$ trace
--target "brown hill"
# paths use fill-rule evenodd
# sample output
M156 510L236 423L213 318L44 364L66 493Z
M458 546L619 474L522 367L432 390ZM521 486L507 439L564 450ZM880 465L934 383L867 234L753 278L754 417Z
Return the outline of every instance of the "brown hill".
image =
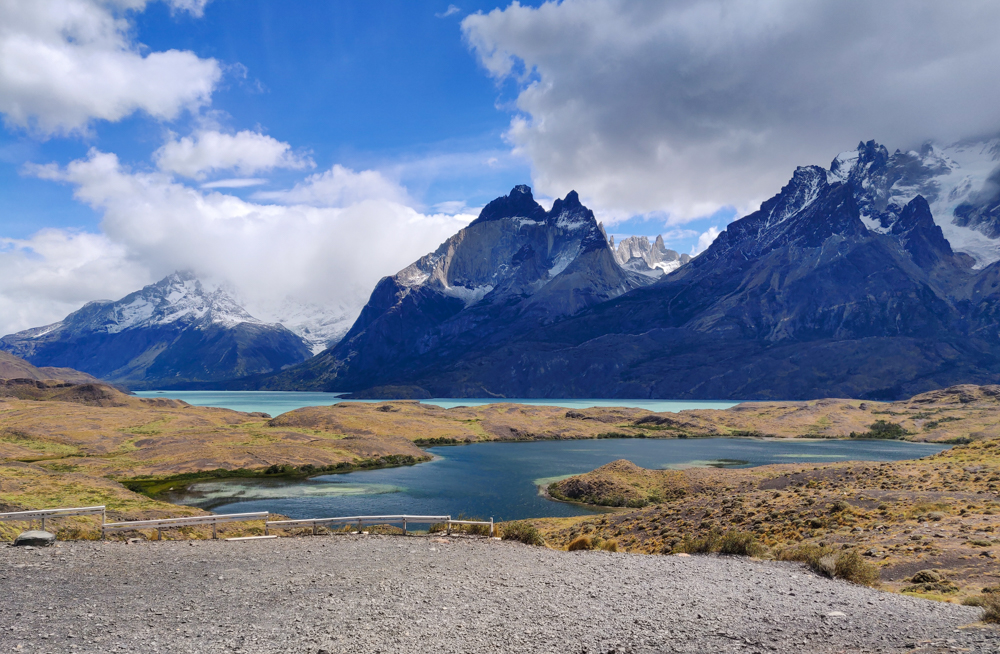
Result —
M73 383L92 383L98 381L94 376L69 368L53 367L37 367L22 359L6 352L0 351L0 379L29 379L38 381L49 380L55 380Z

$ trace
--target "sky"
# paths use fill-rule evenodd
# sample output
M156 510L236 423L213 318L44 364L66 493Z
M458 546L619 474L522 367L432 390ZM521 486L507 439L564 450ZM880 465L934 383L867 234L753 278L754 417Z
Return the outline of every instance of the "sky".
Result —
M733 220L778 191L798 165L827 164L839 153L873 137L893 150L1000 133L1000 4L989 0L885 0L876 4L857 0L571 0L533 3L312 0L0 0L0 334L53 322L90 300L119 298L180 268L231 287L267 320L289 302L357 311L379 278L397 272L472 220L486 202L528 182L543 205L575 188L612 235L663 235L668 247L696 255Z

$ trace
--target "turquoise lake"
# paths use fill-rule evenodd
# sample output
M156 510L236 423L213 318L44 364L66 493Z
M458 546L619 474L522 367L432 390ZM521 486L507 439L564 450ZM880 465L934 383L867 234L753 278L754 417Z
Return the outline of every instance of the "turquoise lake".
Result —
M212 406L248 412L265 412L273 417L285 412L309 406L326 406L346 401L373 402L377 400L342 400L339 393L275 391L143 391L134 393L140 397L162 397L182 400L196 406ZM476 406L495 403L511 403L579 408L600 407L628 407L645 409L656 412L676 412L688 409L724 409L735 406L738 402L724 401L704 401L601 399L530 399L485 398L437 398L420 401L423 403L448 408L459 406Z

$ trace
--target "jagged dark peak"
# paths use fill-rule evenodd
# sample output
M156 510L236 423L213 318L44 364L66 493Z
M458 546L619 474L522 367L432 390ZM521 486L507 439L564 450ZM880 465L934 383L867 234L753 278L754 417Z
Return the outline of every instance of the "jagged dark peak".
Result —
M909 253L916 264L922 268L929 269L943 259L950 259L954 257L954 253L942 230L934 221L929 204L924 197L918 195L903 207L898 218L893 224L889 233L898 238L901 245Z
M497 198L486 205L477 218L471 225L505 218L520 217L537 220L545 220L546 211L534 200L530 186L525 185L519 185L514 187L508 195Z
M868 232L859 217L859 213L850 184L836 183L831 185L827 180L826 171L816 166L797 168L791 181L775 196L763 203L758 211L731 223L704 253L696 259L701 267L710 261L725 259L731 262L758 257L774 248L794 244L800 247L819 247L832 235L851 236Z
M564 199L556 199L553 204L550 214L557 215L563 212L572 212L586 208L581 203L578 195L575 190L571 190Z

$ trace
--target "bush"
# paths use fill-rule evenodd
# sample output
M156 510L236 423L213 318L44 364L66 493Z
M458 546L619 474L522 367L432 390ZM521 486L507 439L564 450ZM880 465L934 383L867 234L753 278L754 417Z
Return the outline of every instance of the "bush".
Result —
M870 586L878 585L880 576L878 567L866 561L856 550L840 551L814 545L806 545L794 549L782 551L778 556L779 560L805 562L814 572L833 578L840 578L855 584Z
M984 595L982 603L983 611L982 621L993 624L1000 624L1000 593L990 593Z
M617 541L613 540L601 542L599 549L609 552L618 552L618 546Z
M591 538L587 536L579 536L568 544L567 551L573 551L590 550L594 549L594 544Z
M836 560L835 571L835 576L855 584L867 586L875 586L879 584L880 576L878 567L867 561L855 550L849 550L841 553Z
M908 433L901 425L880 419L869 425L869 431L861 433L853 432L850 433L850 438L873 439L903 439Z
M539 546L544 545L544 540L535 526L529 523L521 521L517 521L503 525L502 530L502 539L517 541L526 544Z
M714 529L700 538L694 539L687 537L674 547L674 551L690 553L717 553L725 555L754 556L763 556L766 552L766 548L758 542L752 534L733 530L722 533Z

